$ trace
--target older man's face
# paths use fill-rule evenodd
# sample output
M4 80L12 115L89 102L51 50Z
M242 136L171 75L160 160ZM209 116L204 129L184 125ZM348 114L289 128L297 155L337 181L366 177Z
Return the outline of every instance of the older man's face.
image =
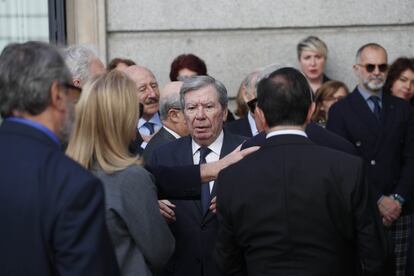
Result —
M133 79L136 83L138 95L140 102L144 107L142 116L148 121L159 109L159 99L160 95L158 83L153 74L149 71L144 68L139 68L134 72Z
M198 90L187 92L184 97L185 106L184 107L184 114L190 134L197 144L201 146L208 146L214 142L222 130L224 122L227 116L227 108L223 108L219 102L218 93L214 86L207 86Z
M386 79L387 69L387 55L385 51L381 48L367 47L362 52L360 56L359 63L354 66L356 72L360 80L360 82L364 87L370 91L375 92L380 91L384 84Z

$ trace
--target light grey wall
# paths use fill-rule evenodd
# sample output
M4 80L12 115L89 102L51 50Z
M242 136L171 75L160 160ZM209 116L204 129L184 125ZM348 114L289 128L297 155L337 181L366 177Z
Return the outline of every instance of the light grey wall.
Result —
M230 96L234 97L241 81L245 75L256 68L275 63L297 66L296 45L299 40L309 35L317 35L328 44L329 51L326 72L329 77L344 81L353 89L356 82L352 69L356 50L362 45L369 42L376 42L381 44L388 50L390 62L400 55L414 56L414 0L408 0L286 0L257 0L253 1L241 0L211 0L207 1L181 0L168 1L162 0L107 0L107 47L108 61L114 57L127 57L152 70L162 85L169 81L168 77L171 61L178 55L184 53L193 53L205 60L209 74L222 81L228 89Z

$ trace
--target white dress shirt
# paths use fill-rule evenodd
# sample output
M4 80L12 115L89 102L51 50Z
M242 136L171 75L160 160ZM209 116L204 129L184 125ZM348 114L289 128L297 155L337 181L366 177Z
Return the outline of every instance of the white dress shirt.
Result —
M207 147L212 151L206 156L206 163L214 162L219 160L221 151L223 144L224 135L223 130L221 132L215 141ZM199 164L200 158L200 154L199 150L201 146L197 144L193 139L192 142L192 146L193 160L194 164ZM214 185L214 181L210 181L209 184L210 190L210 194L212 190Z

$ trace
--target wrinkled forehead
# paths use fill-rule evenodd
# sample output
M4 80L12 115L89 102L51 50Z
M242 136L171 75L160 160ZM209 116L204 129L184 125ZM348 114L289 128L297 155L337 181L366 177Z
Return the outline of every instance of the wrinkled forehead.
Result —
M211 102L215 103L219 103L219 93L214 86L210 85L208 86L202 87L202 88L186 92L184 96L184 99L186 103L191 103L195 104L198 103L203 104Z

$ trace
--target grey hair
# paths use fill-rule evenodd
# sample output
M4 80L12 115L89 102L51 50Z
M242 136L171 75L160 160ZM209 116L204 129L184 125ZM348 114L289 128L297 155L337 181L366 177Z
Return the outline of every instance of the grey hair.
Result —
M388 54L387 53L384 47L377 43L372 42L370 43L365 44L358 49L356 55L356 63L358 64L360 61L361 53L362 53L364 49L369 48L379 49L383 49L386 54Z
M170 95L164 96L163 95L160 99L159 105L160 104L159 110L160 114L160 118L163 120L166 120L168 116L168 111L173 108L176 108L181 109L180 100L180 95L177 93L171 93Z
M63 53L66 63L70 70L74 79L78 79L82 84L91 77L90 71L89 69L90 63L94 58L98 58L96 51L92 46L88 45L73 45L67 47L63 49Z
M228 100L227 91L224 85L219 81L210 76L193 76L185 79L182 86L180 90L180 96L181 106L183 110L185 106L185 102L184 98L186 93L200 89L208 86L212 86L216 89L218 96L218 100L223 109L227 108Z
M328 53L328 49L326 44L322 40L315 36L308 36L299 42L297 46L297 51L298 59L300 60L301 53L306 50L320 53L326 60Z
M41 42L30 41L25 43L13 43L6 46L0 55L0 113L4 118L12 115L14 111L26 112L32 115L37 115L43 112L51 102L50 89L54 81L61 83L71 83L71 75L58 49L51 45Z

